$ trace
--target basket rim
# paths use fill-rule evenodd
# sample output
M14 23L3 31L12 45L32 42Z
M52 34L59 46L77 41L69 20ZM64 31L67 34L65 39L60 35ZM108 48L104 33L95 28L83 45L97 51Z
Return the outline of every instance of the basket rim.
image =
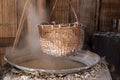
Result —
M38 25L39 28L39 26L43 27L41 26L46 27L44 26L49 27L59 28L62 27L77 27L79 25L77 24L54 24L56 25L50 24L43 24L45 25L42 24L40 25Z

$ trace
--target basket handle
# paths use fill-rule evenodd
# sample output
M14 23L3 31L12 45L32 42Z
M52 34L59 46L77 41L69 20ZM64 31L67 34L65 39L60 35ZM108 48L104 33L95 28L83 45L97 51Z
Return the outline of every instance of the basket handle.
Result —
M78 23L79 25L80 22L74 8L72 4L71 0L67 0L69 5L70 5L71 9L74 14L74 16ZM49 23L50 21L52 16L57 4L58 0L55 0L55 2L50 13L50 15L48 21Z
M56 5L58 1L59 0L55 0L55 2L50 13L50 16L48 18L48 22L50 22L51 18L56 7Z
M73 11L75 17L78 22L79 22L79 20L75 10L72 4L71 0L68 0L70 6L72 11Z
M76 46L75 47L74 53L75 52L78 50L79 46L80 33L80 22L74 8L72 4L71 0L68 0L70 6L73 12L76 19L78 23L78 42Z
M78 50L79 43L80 35L80 22L77 15L75 10L72 4L71 0L67 0L69 5L70 5L71 9L74 14L74 16L78 23L78 42L76 46L75 45L75 49L74 52ZM50 23L51 18L56 7L56 3L57 5L58 0L55 0L55 2L52 8L48 21Z

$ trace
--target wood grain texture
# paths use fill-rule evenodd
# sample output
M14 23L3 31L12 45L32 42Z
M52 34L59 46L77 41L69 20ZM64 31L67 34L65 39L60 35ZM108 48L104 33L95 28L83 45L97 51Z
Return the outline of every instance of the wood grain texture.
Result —
M97 22L96 18L97 20L96 16L97 14L96 13L98 9L97 0L86 0L88 1L84 0L71 0L72 2L73 7L74 7L79 19L80 19L80 22L87 26L87 29L91 32L95 31L97 26L95 25L97 25L96 22ZM72 12L67 0L61 1L63 0L58 0L58 2L53 15L52 18L52 20L56 21L58 23L64 23L75 22L76 20L74 16L73 12ZM50 0L51 6L52 7L54 2L53 0Z
M16 9L16 5L15 0L3 0L3 18L4 16L3 20L3 24L16 24L17 20L16 16L17 18Z
M17 16L16 12L17 14L16 7L16 0L0 0L1 1L0 6L0 37L15 37L16 32L17 28Z
M0 47L0 67L3 66L4 62L5 64L4 57L6 51L6 48L4 47Z
M80 8L80 0L71 0L73 8L74 8L78 18L80 18L80 11L81 13ZM71 7L69 7L70 9L69 8L70 12L69 14L71 15L69 16L71 20L69 21L74 22L76 22L77 21L73 12L71 9Z
M69 21L69 5L67 1L68 0L58 0L56 7L52 16L52 20L50 21L55 21L57 23L68 23ZM51 8L53 7L55 0L50 0L50 4Z
M94 31L94 27L96 22L95 23L96 19L96 7L97 9L96 4L96 0L80 0L80 7L79 12L80 10L79 15L80 13L80 19L81 23L82 23L87 26L87 29L92 32Z
M2 15L3 17L2 8L2 0L0 0L0 26L2 23L2 18L3 20Z
M17 28L18 27L14 27L17 25L13 24L14 25L10 24L4 24L1 26L0 24L0 37L15 37L16 32Z
M5 37L7 38L3 37L5 38L0 38L0 47L3 47L12 46L15 38L13 37Z
M100 18L100 31L114 31L113 28L113 19L120 19L120 12L119 8L120 4L120 0L102 0L101 7L101 11L100 15L101 13Z
M9 46L13 44L11 43L13 43L17 28L17 15L16 4L16 0L0 0L0 67L4 62L4 57L6 46Z

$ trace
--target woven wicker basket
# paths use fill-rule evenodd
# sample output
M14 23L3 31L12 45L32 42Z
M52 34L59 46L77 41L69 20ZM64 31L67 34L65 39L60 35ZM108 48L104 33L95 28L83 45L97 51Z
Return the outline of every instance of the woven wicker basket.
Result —
M44 53L46 53L50 55L59 56L65 56L72 53L76 48L77 45L79 49L82 48L83 43L84 39L84 33L83 29L79 28L82 30L78 30L78 26L76 25L39 25L38 28L39 26L40 37L40 41L41 49L42 49ZM78 31L80 31L80 35L78 35Z

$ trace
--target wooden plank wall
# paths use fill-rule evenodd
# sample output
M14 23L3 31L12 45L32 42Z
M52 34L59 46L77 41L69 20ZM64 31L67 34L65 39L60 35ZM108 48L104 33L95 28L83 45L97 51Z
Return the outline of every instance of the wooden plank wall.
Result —
M80 0L71 0L73 8L74 8L79 19L80 17ZM75 16L73 12L70 7L69 5L69 8L70 12L69 10L70 14L69 12L70 16L69 17L71 22L73 22L77 21L75 18Z
M79 8L81 9L79 9L80 13L79 11L80 17L81 24L82 22L85 26L86 24L87 29L86 27L87 31L89 31L90 34L94 33L96 31L96 27L98 26L95 25L97 20L95 19L97 19L96 16L97 18L96 14L97 8L98 10L97 0L80 0Z
M51 21L55 21L57 23L68 23L69 21L69 3L68 5L67 0L58 0L56 7L52 16ZM55 0L50 0L50 5L51 9L50 7L50 13L51 11L51 10L54 4Z
M0 0L0 67L4 62L4 58L3 60L4 56L6 47L7 46L13 45L12 44L14 40L17 28L17 12L16 7L17 9L16 4L16 0Z
M113 28L113 19L120 19L120 9L119 11L120 0L71 0L73 5L74 5L76 11L78 16L79 16L80 22L84 24L85 26L86 24L86 28L85 41L86 43L91 45L92 47L91 43L92 44L90 40L91 40L91 38L94 33L94 32L103 31L114 31ZM67 0L59 0L59 3L58 1L57 6L55 10L55 14L54 12L52 19L59 23L61 23L62 21L66 23L67 23L71 21L75 21L73 14L70 10L70 6L67 5ZM54 1L52 0L49 1L52 3L53 6ZM61 6L58 6L59 5ZM65 16L66 15L68 16ZM62 18L63 17L65 18Z
M3 20L2 15L2 7L3 3L2 5L2 0L0 0L0 26L2 23L2 18Z
M0 37L15 37L15 35L17 27L17 20L16 16L17 18L16 9L16 5L15 0L0 0L0 7L1 5L0 9L1 7L0 12L0 19L1 17L0 22Z
M120 19L120 9L119 11L120 0L75 0L71 0L73 5L74 6L78 16L79 16L80 22L87 26L88 34L92 34L97 31L111 31L113 30L112 25L113 25L112 23L113 19ZM4 41L6 38L14 38L17 30L17 25L18 25L21 14L23 7L25 1L24 0L0 0L0 42L2 42L1 45L3 42L8 42L7 44L13 42L13 40L7 39L8 41ZM68 5L67 0L58 0L58 2L52 17L52 20L57 22L58 23L67 23L72 21L73 23L75 20L73 13L70 10L70 6ZM52 7L54 3L55 0L49 0L50 2L50 7ZM100 6L100 14L99 11L99 4ZM4 53L4 48L3 51ZM101 3L99 2L101 1ZM10 40L11 42L9 42ZM19 2L16 2L17 1ZM22 2L23 1L23 4ZM89 41L89 38L88 39Z
M98 0L71 0L72 2L73 7L74 7L77 14L81 23L86 26L85 33L85 44L83 45L88 46L92 47L90 46L92 46L91 40L92 40L91 38L94 32L96 32L97 28L97 21L98 23L97 17L97 13L95 12L97 12L99 7L98 2ZM68 0L63 0L65 1L61 0L57 0L60 2L58 2L54 13L52 17L55 22L60 23L62 22L63 23L75 22L76 21L73 13L71 10L70 6L68 4ZM53 6L54 1L52 0L50 0Z
M97 4L96 6L98 0L86 0L88 1L84 0L71 0L72 2L73 7L74 7L77 14L81 22L82 23L87 26L88 30L90 30L90 32L92 32L96 30L95 27L96 29L96 11L98 7L97 8ZM74 22L76 21L73 13L71 10L70 6L68 4L68 0L66 0L62 1L64 0L58 0L58 2L53 15L52 17L52 21L53 20L58 23L65 23ZM52 7L54 5L52 4L56 1L50 0L50 1Z
M119 11L120 0L114 0L116 1L112 0L71 0L80 19L81 23L82 23L87 26L87 29L89 32L91 34L98 31L114 31L113 28L113 19L120 19L120 9ZM58 23L67 23L71 21L75 21L73 14L70 10L70 8L67 3L67 0L61 1L63 0L59 0L59 2L58 2L54 13L52 17L52 19ZM51 6L53 6L54 1L52 0L50 0Z
M5 63L4 59L4 55L6 50L6 47L0 47L0 67Z
M113 28L113 19L120 19L120 8L119 10L120 4L120 0L102 0L101 3L101 7L100 18L99 31L114 31Z

